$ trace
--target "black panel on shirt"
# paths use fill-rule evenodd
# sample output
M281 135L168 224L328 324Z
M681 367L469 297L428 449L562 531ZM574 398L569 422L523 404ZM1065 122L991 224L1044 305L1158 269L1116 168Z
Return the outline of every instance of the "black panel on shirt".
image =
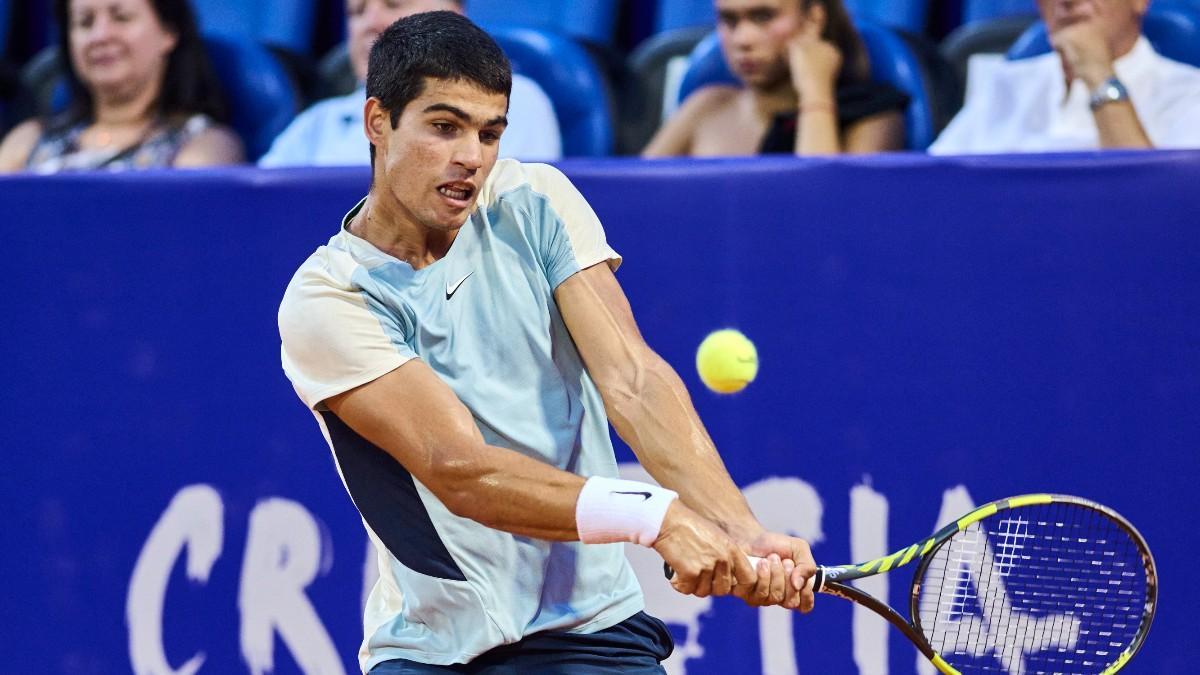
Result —
M322 416L330 436L335 455L352 499L364 519L394 557L407 568L428 576L444 579L466 581L465 577L438 534L418 493L412 475L388 453L361 436L330 411L321 411Z

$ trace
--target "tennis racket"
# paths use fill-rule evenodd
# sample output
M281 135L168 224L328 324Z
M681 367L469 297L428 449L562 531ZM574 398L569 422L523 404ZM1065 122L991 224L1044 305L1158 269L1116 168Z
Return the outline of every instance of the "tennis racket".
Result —
M943 527L932 536L882 558L859 564L820 567L812 580L813 590L849 600L872 610L896 627L945 675L1006 672L1015 675L1039 673L1108 674L1121 670L1144 643L1156 610L1157 577L1152 556L1143 538L1127 520L1105 506L1073 496L1035 494L994 501ZM916 562L910 594L910 618L906 619L882 601L848 584L852 580L891 571ZM668 579L675 573L665 566Z

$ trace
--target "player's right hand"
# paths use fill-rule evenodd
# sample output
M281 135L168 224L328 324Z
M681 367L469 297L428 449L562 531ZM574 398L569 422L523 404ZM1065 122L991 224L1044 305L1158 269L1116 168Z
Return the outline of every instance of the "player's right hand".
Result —
M679 500L675 500L667 510L657 539L653 547L675 571L670 583L678 592L699 597L730 594L736 586L753 586L757 579L757 574L742 550L732 538L715 525L690 509Z

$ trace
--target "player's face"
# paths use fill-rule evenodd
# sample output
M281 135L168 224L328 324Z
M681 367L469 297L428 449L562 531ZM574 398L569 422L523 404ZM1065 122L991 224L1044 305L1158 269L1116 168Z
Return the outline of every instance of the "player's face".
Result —
M462 4L460 0L346 0L348 42L351 61L357 79L361 82L366 79L370 48L380 33L396 21L413 14L432 11L462 11Z
M118 96L131 96L143 91L145 86L158 86L165 71L167 60L177 41L176 35L162 25L149 0L73 0L69 4L69 44L72 63L81 80L91 89L104 89Z
M475 207L479 193L496 161L501 136L506 126L507 96L485 91L470 82L426 79L424 92L405 107L394 130L386 110L380 108L367 112L368 133L376 146L375 189L389 194L395 206L415 223L432 230L447 231L461 227Z
M718 33L725 58L733 74L748 87L763 88L774 86L788 77L787 44L803 23L804 16L800 8L801 0L716 0L715 7L718 19Z
M1039 9L1048 30L1052 34L1067 27L1086 22L1093 24L1110 41L1128 32L1137 30L1148 5L1148 0L1038 0Z

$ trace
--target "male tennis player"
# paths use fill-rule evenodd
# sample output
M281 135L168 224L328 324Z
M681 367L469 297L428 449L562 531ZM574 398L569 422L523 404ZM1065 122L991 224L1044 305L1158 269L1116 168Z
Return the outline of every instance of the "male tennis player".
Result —
M734 594L750 602L810 610L813 600L805 582L816 571L806 542L764 531L726 471L675 372L644 344L613 271L620 264L592 210L564 176L549 166L497 160L512 73L506 58L487 34L453 12L409 16L384 31L370 53L363 127L372 147L373 181L368 195L345 216L340 231L301 266L286 291L279 315L284 368L303 401L313 409L336 458L341 476L379 552L380 577L367 602L361 664L364 672L659 673L672 644L663 623L644 615L641 591L622 552L621 541L653 547L677 572L672 584L681 592L700 596ZM609 419L662 486L618 479L607 426ZM769 557L752 568L745 554Z

